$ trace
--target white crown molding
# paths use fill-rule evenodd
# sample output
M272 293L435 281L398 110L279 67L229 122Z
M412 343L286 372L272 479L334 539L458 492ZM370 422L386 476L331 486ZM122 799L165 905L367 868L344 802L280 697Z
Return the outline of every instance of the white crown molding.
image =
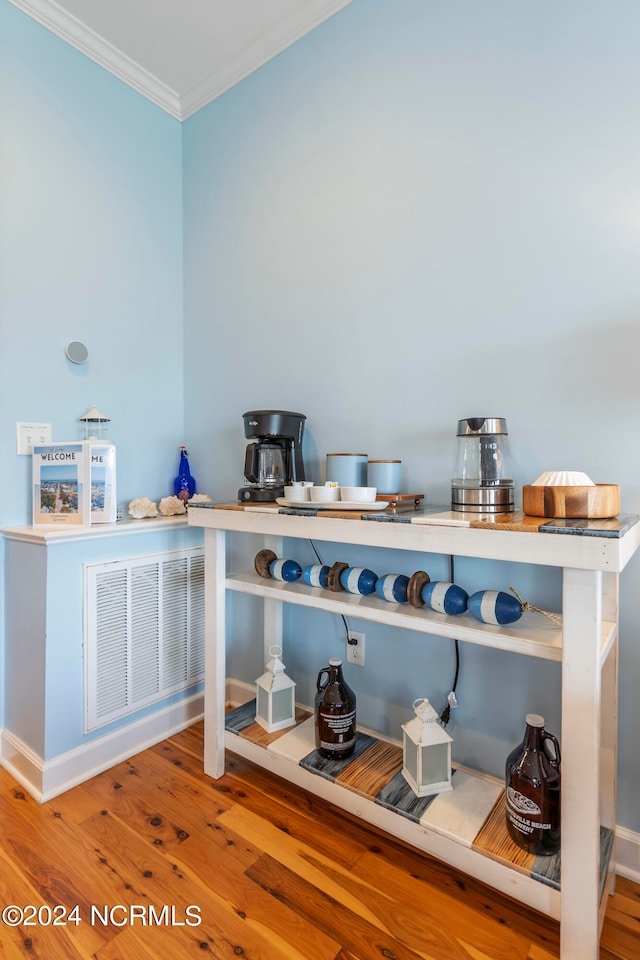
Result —
M62 8L52 0L8 0L16 7L99 65L163 109L177 119L181 120L180 98L176 92L163 83L92 30Z
M16 7L180 121L192 115L349 4L352 0L308 0L303 13L288 17L244 50L236 57L182 93L173 90L52 0L8 0Z
M180 99L181 105L181 119L186 119L265 64L349 4L352 0L308 0L304 14L291 16L266 33L257 41L246 48L235 58L231 60L183 93Z

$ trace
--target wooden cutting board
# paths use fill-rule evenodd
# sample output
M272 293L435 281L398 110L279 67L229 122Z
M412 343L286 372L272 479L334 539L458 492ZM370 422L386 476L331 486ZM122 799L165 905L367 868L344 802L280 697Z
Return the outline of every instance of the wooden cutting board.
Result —
M426 512L410 519L412 523L428 525L432 524L458 526L479 529L496 529L523 532L537 532L540 526L549 522L549 518L526 516L522 511L490 515L479 515L468 512L446 511L431 513Z
M470 527L478 529L497 529L521 532L538 532L540 526L549 522L549 517L532 516L526 515L522 512L511 512L513 513L500 514L493 516L471 521Z

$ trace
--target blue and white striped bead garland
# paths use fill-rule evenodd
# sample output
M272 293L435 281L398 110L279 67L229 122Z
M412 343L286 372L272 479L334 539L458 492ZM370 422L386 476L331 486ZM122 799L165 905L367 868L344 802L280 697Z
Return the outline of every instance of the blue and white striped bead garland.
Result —
M426 605L435 612L458 616L468 610L480 622L500 626L514 623L522 617L524 609L542 613L560 626L563 617L542 610L522 601L512 586L514 596L503 591L491 590L478 591L469 596L463 588L449 581L431 582L424 571L418 571L410 578L402 574L388 574L378 577L372 570L362 567L351 567L343 562L335 563L332 567L319 563L310 564L303 570L297 561L285 558L277 558L273 551L265 549L256 554L254 565L260 576L291 583L301 579L308 585L337 591L344 590L352 594L369 595L375 593L387 602L404 603L408 601L415 607Z
M468 604L469 611L475 617L482 622L501 626L515 622L522 616L523 605L516 597L501 591L486 590L476 592L469 597Z
M451 615L460 615L467 610L469 597L466 591L459 586L451 582L441 581L428 582L422 589L421 594L424 603L434 611Z
M403 603L407 602L407 591L409 580L407 576L400 574L387 574L378 578L375 584L375 592L383 599L389 602Z
M312 564L302 569L302 580L310 586L327 588L328 584L328 578L330 567L326 565L318 564Z
M378 578L376 574L367 568L357 567L346 567L339 576L340 584L344 590L353 594L357 594L368 595L374 592Z

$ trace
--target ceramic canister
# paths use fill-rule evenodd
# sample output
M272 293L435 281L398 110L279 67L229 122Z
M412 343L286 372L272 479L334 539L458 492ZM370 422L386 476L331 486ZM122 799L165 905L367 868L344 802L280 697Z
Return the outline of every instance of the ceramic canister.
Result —
M401 460L368 460L368 485L376 487L378 494L397 494L400 492L402 483L402 464Z
M367 486L367 468L368 458L367 454L353 453L329 453L326 457L326 481L336 483L341 487L360 487Z

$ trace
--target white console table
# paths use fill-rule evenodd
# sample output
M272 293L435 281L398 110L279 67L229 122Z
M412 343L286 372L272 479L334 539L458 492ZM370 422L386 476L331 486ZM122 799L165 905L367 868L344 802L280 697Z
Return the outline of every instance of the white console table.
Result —
M616 808L618 597L619 575L640 544L640 524L632 517L618 535L596 536L507 529L483 529L368 520L325 513L310 517L221 505L189 507L188 523L205 529L206 648L205 689L205 772L216 779L224 773L225 746L530 906L561 920L561 960L597 960L607 894L613 891L613 842ZM290 603L554 661L562 663L562 873L561 886L492 854L479 840L483 833L473 818L487 801L498 824L501 808L494 801L498 785L464 774L451 793L445 794L418 820L402 816L378 799L316 773L302 757L313 748L312 717L289 732L256 742L225 728L225 690L226 594L228 590L264 598L265 648L282 641L282 603ZM228 533L265 535L265 545L282 557L283 538L299 538L425 553L507 561L562 568L562 629L543 617L527 612L517 623L501 628L479 623L469 614L455 617L386 602L375 596L363 597L259 577L254 571L226 571L226 542ZM452 824L462 823L461 835L456 836ZM610 837L603 847L601 836Z

